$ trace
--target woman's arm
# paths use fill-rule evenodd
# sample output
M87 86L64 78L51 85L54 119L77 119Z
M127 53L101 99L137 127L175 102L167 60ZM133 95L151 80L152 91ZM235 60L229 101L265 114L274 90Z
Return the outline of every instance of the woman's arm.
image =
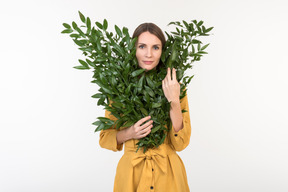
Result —
M162 82L162 88L165 96L169 102L171 102L170 114L170 118L175 131L176 132L180 131L183 127L183 119L181 107L180 102L180 85L176 78L176 72L175 68L173 68L172 73L172 79L171 76L171 70L169 67L167 70L167 74L163 81Z
M183 119L181 107L179 98L178 101L172 101L171 103L170 114L170 118L175 131L176 132L180 131L183 127Z

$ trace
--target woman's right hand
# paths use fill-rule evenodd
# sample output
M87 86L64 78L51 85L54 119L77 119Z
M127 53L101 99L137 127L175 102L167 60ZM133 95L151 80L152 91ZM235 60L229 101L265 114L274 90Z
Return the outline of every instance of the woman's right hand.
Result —
M151 128L153 127L153 120L147 121L152 118L150 117L152 116L149 116L142 118L129 128L128 127L130 136L133 139L140 139L146 136L151 132ZM147 123L144 123L145 122Z

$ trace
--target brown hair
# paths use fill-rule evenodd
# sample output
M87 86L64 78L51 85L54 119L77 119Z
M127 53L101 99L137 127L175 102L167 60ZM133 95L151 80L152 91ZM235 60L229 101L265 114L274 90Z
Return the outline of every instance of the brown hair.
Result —
M158 26L153 23L142 23L144 24L140 24L135 30L133 34L132 38L139 37L143 32L147 32L147 31L156 36L161 41L162 45L162 49L164 48L166 41L165 37L162 31Z

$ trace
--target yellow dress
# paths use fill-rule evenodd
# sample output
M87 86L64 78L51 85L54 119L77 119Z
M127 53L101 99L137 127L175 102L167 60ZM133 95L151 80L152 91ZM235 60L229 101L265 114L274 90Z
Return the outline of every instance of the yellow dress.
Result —
M137 145L136 144L139 140L132 139L125 142L124 153L118 164L114 184L114 192L189 192L189 189L186 172L183 162L176 152L185 149L189 144L191 132L191 128L187 95L181 101L181 108L186 110L189 112L182 113L183 117L183 129L176 133L173 127L165 139L163 144L161 144L157 149L150 149L144 154L140 148L136 154ZM116 135L118 130L114 129L108 129L106 130L101 130L100 135L99 143L101 147L114 151L121 151L123 148L123 144L117 145ZM111 119L111 115L106 111L105 116Z

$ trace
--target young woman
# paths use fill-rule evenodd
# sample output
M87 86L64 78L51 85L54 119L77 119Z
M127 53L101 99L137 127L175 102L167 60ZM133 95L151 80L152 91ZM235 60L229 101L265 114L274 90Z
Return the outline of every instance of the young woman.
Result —
M185 167L182 161L176 152L185 149L189 143L191 132L190 118L189 114L187 95L180 102L180 86L176 78L176 70L168 68L166 77L162 82L163 91L168 101L171 102L170 117L172 124L172 128L165 139L164 143L157 148L148 150L145 154L140 148L136 154L135 152L137 148L136 144L141 138L146 136L150 133L153 126L153 122L150 116L145 117L141 119L132 126L121 131L114 129L101 130L100 137L99 143L101 147L115 151L121 151L125 142L124 154L118 164L114 184L114 192L146 192L150 191L161 192L186 192L190 191L188 185ZM152 70L159 65L162 65L160 61L162 50L165 44L165 37L161 29L153 23L143 23L134 30L133 38L138 37L136 45L136 56L140 67L148 70ZM105 116L111 119L115 118L106 111ZM182 113L183 108L188 112Z

